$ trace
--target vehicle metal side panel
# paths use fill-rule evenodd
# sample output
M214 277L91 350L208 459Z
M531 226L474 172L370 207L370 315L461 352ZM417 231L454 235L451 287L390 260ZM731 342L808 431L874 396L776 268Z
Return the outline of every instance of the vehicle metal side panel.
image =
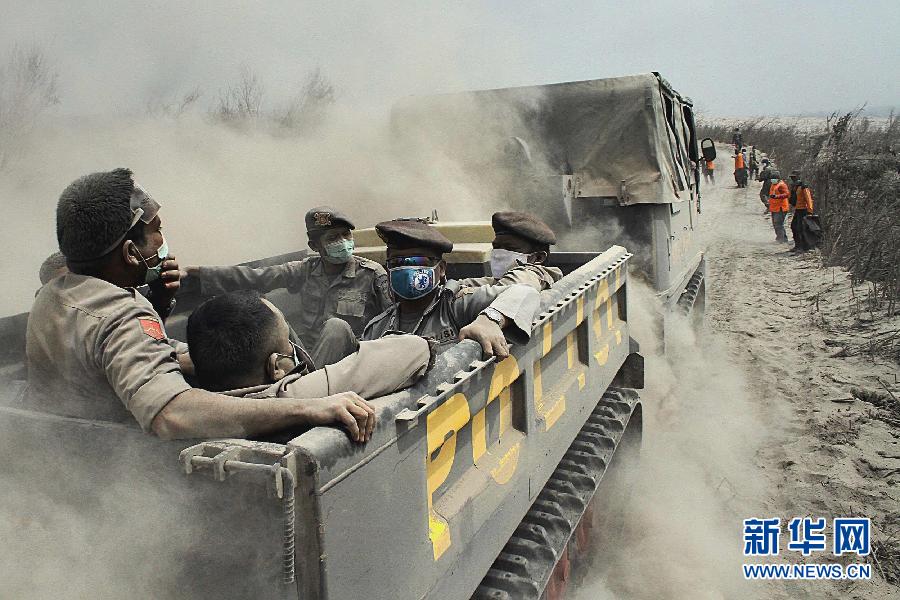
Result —
M305 552L297 557L302 578L316 582L315 598L469 598L622 365L630 349L625 314L628 252L617 245L567 276L542 295L542 311L529 344L513 348L510 359L481 361L476 344L467 341L444 353L426 380L405 392L376 400L379 423L373 439L364 446L353 445L340 431L317 428L289 442L299 456L299 470L309 498L297 519L310 519L317 530L315 541L307 534Z
M269 495L265 482L234 475L221 484L209 478L188 477L177 468L179 452L188 442L165 442L123 425L56 416L17 408L8 392L17 385L6 383L0 398L0 436L7 450L15 449L16 456L0 462L0 514L18 516L18 525L9 530L2 526L5 547L29 548L29 552L8 555L6 560L23 562L7 571L21 574L0 585L14 598L24 584L29 594L56 595L44 579L66 576L73 596L77 586L85 587L84 597L107 598L189 597L193 599L253 598L282 600L294 592L281 583L282 555L282 512L280 502ZM35 564L56 565L48 578Z

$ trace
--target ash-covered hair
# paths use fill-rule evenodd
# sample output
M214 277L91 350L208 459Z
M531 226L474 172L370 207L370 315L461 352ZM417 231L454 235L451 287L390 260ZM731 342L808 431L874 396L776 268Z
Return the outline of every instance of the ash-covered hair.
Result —
M100 258L102 253L127 231L133 215L129 205L134 186L131 170L120 167L112 171L93 173L82 177L71 183L62 193L57 204L57 237L60 250L70 262L85 262ZM143 241L143 227L135 226L128 236L139 244Z
M232 382L242 380L249 374L260 367L272 351L278 321L274 312L262 302L259 292L247 290L227 293L208 300L202 304L190 315L187 325L187 343L198 381L199 387L212 391L221 391L235 387Z

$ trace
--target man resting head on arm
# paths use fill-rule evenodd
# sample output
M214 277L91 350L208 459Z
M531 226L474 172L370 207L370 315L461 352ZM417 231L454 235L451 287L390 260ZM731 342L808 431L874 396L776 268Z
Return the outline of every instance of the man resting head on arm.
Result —
M367 399L384 395L410 386L424 374L432 360L430 345L425 339L414 335L391 335L378 340L360 342L358 350L344 359L310 373L301 357L303 351L289 339L290 327L281 311L253 290L229 293L210 299L197 308L188 320L187 338L200 387L232 396L247 398L275 398L279 397L312 398L345 392L351 392ZM366 431L369 435L375 422L373 413L366 423Z

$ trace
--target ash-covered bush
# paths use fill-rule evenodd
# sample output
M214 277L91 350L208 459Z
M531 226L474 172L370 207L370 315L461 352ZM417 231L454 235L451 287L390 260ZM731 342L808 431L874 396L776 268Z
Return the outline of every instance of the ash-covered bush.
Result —
M740 127L745 145L753 145L773 159L784 178L792 169L800 169L803 179L811 186L825 233L822 252L825 264L842 266L848 269L855 283L867 281L872 283L879 299L887 302L889 315L900 313L900 156L900 121L893 115L879 123L864 117L858 111L841 115L834 114L818 126L814 121L791 123L774 119L759 119L740 122L700 122L698 135L729 144L734 126Z

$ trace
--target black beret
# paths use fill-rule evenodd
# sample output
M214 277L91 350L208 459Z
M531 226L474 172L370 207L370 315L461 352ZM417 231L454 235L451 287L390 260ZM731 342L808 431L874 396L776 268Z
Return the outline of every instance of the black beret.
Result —
M305 216L305 224L308 233L318 233L334 227L347 227L352 230L356 228L346 215L329 206L320 206L310 209Z
M492 225L496 235L509 234L543 245L556 245L556 237L552 229L532 214L520 212L497 212L492 215Z
M379 223L375 226L376 231L380 238L390 247L396 249L403 249L419 247L432 248L440 254L451 252L453 248L453 243L443 235L440 231L421 221L415 220L393 220Z

